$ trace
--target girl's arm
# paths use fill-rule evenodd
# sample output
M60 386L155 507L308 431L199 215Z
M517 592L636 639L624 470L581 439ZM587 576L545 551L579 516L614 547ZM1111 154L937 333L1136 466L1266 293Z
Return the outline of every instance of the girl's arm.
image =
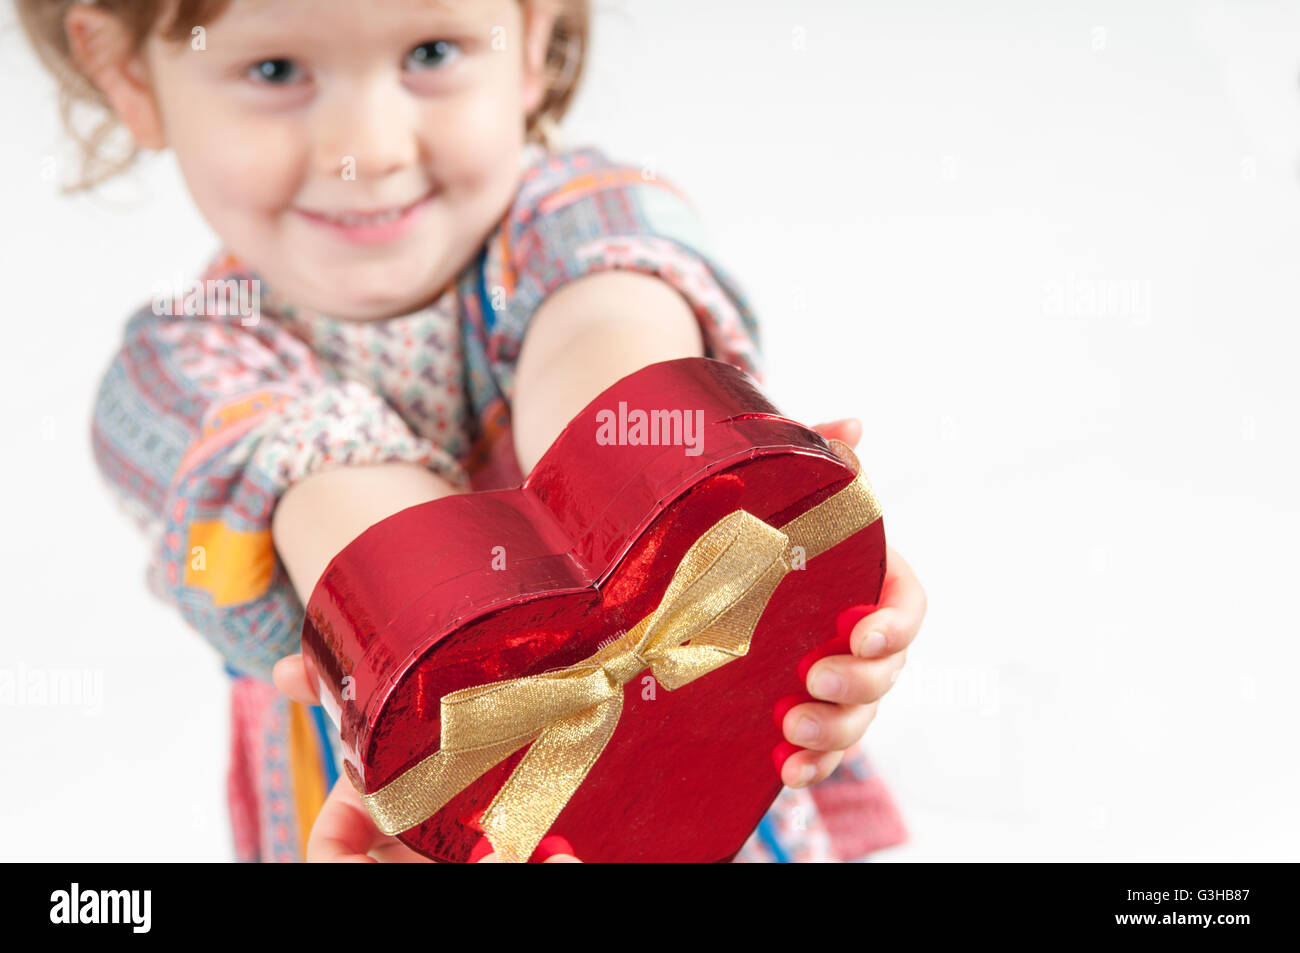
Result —
M532 468L572 418L604 390L630 373L655 362L705 354L699 324L685 299L662 279L633 271L607 271L587 276L562 287L544 302L529 327L516 369L513 429L516 453L525 474Z
M548 299L528 329L516 374L515 445L522 467L530 470L570 419L609 385L637 369L659 361L704 354L699 325L685 299L659 278L624 272L607 272L577 280ZM890 547L886 578L878 609L858 622L850 638L853 654L827 656L810 668L805 688L815 700L790 707L781 726L787 741L804 749L788 756L780 770L784 784L800 788L827 778L839 764L845 751L862 738L876 712L878 703L896 681L925 612L925 594L907 563ZM856 446L863 428L856 420L819 426L818 431Z
M611 384L647 364L704 353L698 322L684 298L660 279L637 272L616 270L591 274L563 286L543 302L530 324L518 365L512 429L521 469L527 474L575 414ZM321 471L292 486L282 497L273 515L272 528L276 549L304 605L330 560L365 529L400 510L456 492L450 483L426 469L404 462Z
M574 281L547 299L529 327L516 372L514 446L527 473L574 415L613 382L653 362L704 354L699 322L684 298L662 279L630 272L603 272ZM925 612L925 594L907 563L890 547L886 577L878 609L858 622L851 635L852 655L828 655L809 669L806 687L815 700L791 707L784 717L783 732L787 740L804 749L787 757L780 772L785 785L802 787L824 779L839 765L845 751L862 737L875 714L878 701L894 685ZM818 431L856 445L863 429L856 420L819 426Z
M440 476L421 466L400 462L322 470L294 485L282 496L274 512L271 526L275 548L303 605L307 604L314 587L333 557L369 527L402 510L455 492L454 488Z

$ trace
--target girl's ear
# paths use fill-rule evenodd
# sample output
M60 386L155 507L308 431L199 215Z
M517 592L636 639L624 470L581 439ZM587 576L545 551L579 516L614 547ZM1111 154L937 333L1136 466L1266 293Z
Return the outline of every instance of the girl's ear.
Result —
M81 71L102 92L114 114L130 131L136 144L141 148L157 150L165 147L166 141L157 104L143 57L134 47L130 33L124 24L110 13L89 4L75 3L69 7L64 23L71 54Z
M546 59L552 33L561 8L560 0L529 0L525 5L524 69L523 76L523 94L525 113L530 114L540 106L547 92Z

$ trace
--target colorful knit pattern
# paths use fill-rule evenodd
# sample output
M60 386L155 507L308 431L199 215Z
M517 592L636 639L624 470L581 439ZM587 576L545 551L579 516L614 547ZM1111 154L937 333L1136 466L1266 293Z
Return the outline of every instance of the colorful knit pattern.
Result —
M760 376L757 324L742 292L712 259L693 208L669 182L608 160L594 148L561 153L531 152L516 198L482 250L433 304L417 313L375 322L351 322L297 308L237 259L222 256L206 271L205 280L260 280L260 319L142 311L128 322L122 347L105 374L96 401L92 439L98 465L117 496L153 538L149 585L219 651L233 675L229 802L237 856L242 860L300 860L313 819L337 773L337 737L322 715L280 697L268 681L275 661L298 650L304 611L274 550L269 521L277 501L292 485L325 468L395 461L411 462L435 470L461 489L497 489L522 480L510 432L515 365L532 315L553 290L584 275L620 268L657 276L679 291L699 320L709 355ZM739 858L747 860L845 860L902 840L904 833L890 796L855 749L831 778L809 791L786 791Z

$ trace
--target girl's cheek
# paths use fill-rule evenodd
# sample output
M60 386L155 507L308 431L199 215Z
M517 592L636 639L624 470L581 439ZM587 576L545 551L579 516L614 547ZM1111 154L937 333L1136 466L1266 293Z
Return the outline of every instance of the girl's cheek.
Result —
M305 172L304 149L292 135L264 136L260 149L255 143L243 140L229 147L213 174L218 183L223 200L238 208L269 213L279 213L290 207L301 190Z
M197 202L224 210L227 214L232 211L274 213L291 206L302 187L306 166L305 140L292 120L287 118L239 115L202 123L191 128L183 141L172 143L179 162Z
M503 162L512 173L524 141L521 108L496 88L485 88L454 103L430 107L422 118L423 133L432 139L430 148L439 177L449 184L455 183L467 188L482 187L502 175Z

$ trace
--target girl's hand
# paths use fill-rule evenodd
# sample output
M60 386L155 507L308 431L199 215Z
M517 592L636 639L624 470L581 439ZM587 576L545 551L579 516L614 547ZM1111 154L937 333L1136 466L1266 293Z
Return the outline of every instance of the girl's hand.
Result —
M330 792L313 824L308 840L305 858L307 862L369 863L382 862L430 862L393 837L382 834L375 826L353 786L346 777L340 777Z
M313 825L306 848L306 862L432 862L393 837L379 831L350 781L342 776L328 795ZM307 676L302 654L293 654L277 663L272 674L276 687L291 699L307 706L319 705L319 699ZM578 863L577 858L567 854L554 854L543 863ZM480 858L479 863L498 863L495 853Z
M852 655L827 656L810 667L805 688L816 701L792 706L783 719L784 736L790 743L809 750L796 752L785 760L780 774L784 785L801 788L825 779L840 763L844 751L862 738L875 715L880 700L896 681L906 658L906 649L917 634L926 610L926 594L909 566L893 548L888 546L886 572L878 608L855 625L851 635ZM862 424L854 418L821 425L813 428L826 437L839 439L855 448L862 435Z

